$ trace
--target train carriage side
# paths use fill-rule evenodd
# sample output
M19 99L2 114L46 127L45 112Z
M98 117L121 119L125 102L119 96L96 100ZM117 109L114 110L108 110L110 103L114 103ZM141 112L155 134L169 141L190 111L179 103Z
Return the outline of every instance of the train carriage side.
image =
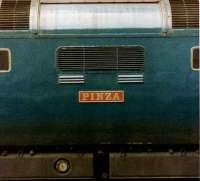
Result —
M195 0L148 0L110 1L52 0L1 0L0 5L0 147L0 179L27 178L52 178L56 179L69 178L146 178L155 177L198 178L199 110L199 41L198 37L199 19L199 2ZM24 168L28 168L29 172L24 173Z

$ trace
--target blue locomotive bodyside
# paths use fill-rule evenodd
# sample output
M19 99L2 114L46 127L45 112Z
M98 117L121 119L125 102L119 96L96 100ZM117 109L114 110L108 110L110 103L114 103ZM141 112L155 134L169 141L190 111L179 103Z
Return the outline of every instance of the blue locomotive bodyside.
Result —
M169 144L198 144L199 98L199 72L191 70L191 48L198 45L198 37L196 31L187 30L183 31L178 30L170 33L166 35L158 34L141 37L126 35L112 37L100 36L79 36L75 37L63 36L40 36L22 35L11 33L1 35L0 47L5 47L10 49L12 58L12 68L11 72L0 75L1 88L0 95L1 99L0 104L0 132L1 136L0 145L46 145L65 144L77 144L106 143L115 144L138 143ZM58 47L67 46L114 46L131 46L136 45L143 46L145 54L144 63L144 84L137 84L131 83L123 84L119 84L116 79L117 71L99 72L97 71L86 73L87 81L85 84L70 85L71 84L64 85L58 84L57 78L59 73L56 64L56 51ZM120 104L113 103L107 104L80 104L78 101L78 92L84 90L123 90L125 93L125 102Z
M90 179L94 180L123 179L167 179L199 178L199 72L200 68L199 55L199 0L193 0L0 0L0 148L0 180L65 179Z

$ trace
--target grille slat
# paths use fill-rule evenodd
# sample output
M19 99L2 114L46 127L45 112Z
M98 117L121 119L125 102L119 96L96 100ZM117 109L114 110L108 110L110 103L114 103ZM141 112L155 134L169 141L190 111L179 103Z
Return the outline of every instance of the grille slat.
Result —
M142 74L134 74L130 75L118 75L118 83L144 83L144 75Z
M31 0L2 0L0 8L0 30L28 30L29 28L29 24L30 8Z
M199 26L199 1L197 0L170 0L171 7L172 13L172 27L175 28L198 28Z
M60 71L66 72L69 71L78 71L80 72L96 70L112 70L127 71L125 70L132 71L143 71L144 67L144 48L140 46L136 46L130 47L126 46L128 47L62 47L58 49L57 54L57 65Z
M61 84L80 84L85 82L85 79L83 75L62 75L62 74L58 76L58 82Z

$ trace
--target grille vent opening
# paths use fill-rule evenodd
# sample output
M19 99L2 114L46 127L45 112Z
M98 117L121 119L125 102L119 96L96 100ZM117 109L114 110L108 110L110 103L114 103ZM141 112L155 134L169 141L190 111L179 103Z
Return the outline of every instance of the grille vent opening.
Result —
M29 24L30 8L31 0L2 0L2 2L0 4L0 30L28 30L29 28Z
M175 28L198 28L199 26L199 1L197 0L170 0L171 7L172 13L172 27Z
M111 71L115 70L120 72L121 71L143 71L144 65L144 48L140 46L136 46L132 47L62 47L58 49L57 54L57 66L61 72L72 71L85 72L90 71Z
M58 83L63 84L72 84L76 83L80 84L85 82L85 76L84 74L90 71L116 71L118 75L117 77L118 83L144 83L144 48L141 46L122 46L120 47L62 47L58 49L57 54L57 67L61 72L58 77Z

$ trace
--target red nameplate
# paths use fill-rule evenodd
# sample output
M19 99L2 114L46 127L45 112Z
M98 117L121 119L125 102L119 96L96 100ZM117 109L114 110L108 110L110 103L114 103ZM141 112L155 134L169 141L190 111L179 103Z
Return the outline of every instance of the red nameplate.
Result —
M82 103L119 103L124 102L124 91L79 91L79 102Z

